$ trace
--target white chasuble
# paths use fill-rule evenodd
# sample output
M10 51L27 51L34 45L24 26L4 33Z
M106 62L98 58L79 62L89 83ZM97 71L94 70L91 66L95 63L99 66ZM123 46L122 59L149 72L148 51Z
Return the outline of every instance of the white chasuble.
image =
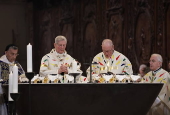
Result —
M164 84L159 94L149 111L147 115L170 115L170 74L166 71L163 69L161 68L159 69L155 72L149 71L151 72L149 72L143 77L142 82L145 83L164 83ZM152 93L151 91L150 93Z
M122 74L129 75L133 74L132 66L130 62L127 57L117 51L114 50L114 52L110 58L106 58L103 52L100 53L95 56L92 62L92 63L96 63L97 64L92 64L92 76L93 74L97 74L111 72L115 74ZM90 73L90 66L87 70L87 76L89 79Z
M74 60L69 54L67 54L66 50L65 53L61 54L59 54L54 50L56 49L52 49L50 53L45 55L45 57L44 55L41 61L40 72L41 77L42 76L47 76L49 74L58 74L58 71L60 67L62 64L67 66L68 68L68 72L72 71L71 70L70 67L71 69L71 65ZM81 71L79 67L78 69L80 71Z

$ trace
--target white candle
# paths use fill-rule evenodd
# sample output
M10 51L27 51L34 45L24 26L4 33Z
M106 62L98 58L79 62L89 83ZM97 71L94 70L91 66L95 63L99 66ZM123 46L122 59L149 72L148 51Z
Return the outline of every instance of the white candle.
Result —
M77 72L77 62L74 60L72 64L72 69L73 73Z
M27 72L32 72L32 45L29 43L27 46Z
M12 77L13 81L13 93L18 93L18 68L15 64L13 67L13 79Z
M13 78L12 70L9 75L9 80L8 93L8 101L13 101L13 100L10 95L10 93L13 93L13 87L12 80L13 82L12 78Z

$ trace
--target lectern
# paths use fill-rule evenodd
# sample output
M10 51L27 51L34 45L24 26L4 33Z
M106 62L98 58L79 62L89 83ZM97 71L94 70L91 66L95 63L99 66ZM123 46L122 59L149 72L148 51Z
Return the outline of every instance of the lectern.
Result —
M86 84L32 84L31 89L32 93L31 94L31 111L32 115L111 115L109 114L116 115L145 115L150 108L160 91L163 85L164 84L158 83L147 84L141 83L123 83L93 84L90 83ZM20 97L17 103L17 111L18 115L28 115L29 107L28 109L29 101L29 96L28 98L29 90L29 84L19 84L18 89L19 87ZM3 89L7 89L8 86L3 85Z

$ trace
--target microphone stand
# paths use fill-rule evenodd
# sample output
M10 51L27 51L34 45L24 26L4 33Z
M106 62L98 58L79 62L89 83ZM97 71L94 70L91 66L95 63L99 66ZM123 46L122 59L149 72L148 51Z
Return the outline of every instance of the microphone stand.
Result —
M99 64L97 63L92 63L91 61L91 57L90 59L90 63L84 63L84 65L89 65L90 67L90 79L89 83L92 83L92 65Z

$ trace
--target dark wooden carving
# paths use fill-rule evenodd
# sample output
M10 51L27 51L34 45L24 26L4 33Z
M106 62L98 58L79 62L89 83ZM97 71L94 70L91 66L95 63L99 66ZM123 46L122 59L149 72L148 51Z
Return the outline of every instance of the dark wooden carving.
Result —
M158 15L157 16L158 23L156 24L158 24L157 27L156 36L157 40L156 41L156 46L155 44L156 48L154 48L158 51L157 52L163 56L164 64L163 63L163 68L167 68L168 62L170 57L168 48L170 48L169 45L170 44L168 34L170 24L169 23L170 18L169 15L170 11L168 10L169 8L170 0L160 1L162 0L158 1L159 6L157 8Z
M115 50L120 51L118 52L122 52L123 42L122 43L123 39L123 15L122 17L123 13L123 9L121 4L120 1L112 0L110 0L108 4L109 8L108 6L107 13L107 38L111 39L112 40L113 40Z
M60 21L61 35L64 35L67 39L68 40L67 45L67 52L71 55L73 56L74 47L72 46L74 46L73 41L74 43L73 36L73 25L74 19L72 15L73 15L72 12L73 7L71 3L71 0L63 0L61 3L61 11L62 9Z
M166 60L165 63L166 64L165 67L165 69L170 61L170 50L169 52L170 46L170 20L169 22L170 18L170 0L167 4L166 8L165 12L166 10L166 23L165 21L166 25L166 29L165 27L166 32L165 43L166 48L165 53Z
M41 41L40 39L41 43L41 49L43 49L43 53L49 53L51 49L52 45L51 42L52 38L51 37L51 24L52 26L51 19L51 12L48 10L43 10L40 15L41 16L40 19L40 35Z
M152 35L151 37L152 33L150 32L154 31L152 29L151 21L152 21L150 16L146 14L150 13L146 11L143 12L139 12L136 19L135 40L135 52L138 59L138 63L140 64L144 63L148 63L149 57L150 59L151 49L151 45L152 39L151 41Z
M131 24L128 24L128 29L129 27L128 34L129 39L128 42L128 47L129 51L128 55L131 61L133 66L134 72L138 72L138 67L139 69L140 64L148 64L150 56L152 50L152 46L153 30L154 32L153 25L152 13L150 10L151 8L149 3L145 0L139 0L134 2L129 2L129 6L130 10L129 9L128 14L130 17L128 18L128 22ZM133 5L136 7L131 7ZM135 13L132 13L133 12Z
M42 56L49 52L53 47L54 40L57 35L64 35L68 40L67 48L67 52L76 59L81 62L84 74L88 66L84 66L83 63L88 62L97 54L101 51L101 43L103 39L108 38L113 40L115 46L115 50L119 51L129 58L133 66L134 73L138 72L139 65L143 63L148 64L151 53L160 53L163 57L164 61L163 68L167 69L166 65L170 57L169 48L170 50L170 33L169 35L170 27L170 10L169 6L170 0L128 0L62 0L58 1L54 0L50 0L34 1L30 0L33 4L33 15L27 15L31 18L33 17L34 21L29 20L29 24L33 23L29 28L29 35L33 42L34 46L36 48L34 58L36 60L41 60ZM40 61L35 63L34 68L38 73Z
M85 2L83 6L83 32L82 30L83 34L83 52L87 52L89 53L85 53L82 57L84 62L89 62L96 54L95 50L97 46L98 45L100 44L97 44L97 39L98 39L96 35L97 35L96 13L95 10L96 12L96 1L94 0L89 0L85 1Z

